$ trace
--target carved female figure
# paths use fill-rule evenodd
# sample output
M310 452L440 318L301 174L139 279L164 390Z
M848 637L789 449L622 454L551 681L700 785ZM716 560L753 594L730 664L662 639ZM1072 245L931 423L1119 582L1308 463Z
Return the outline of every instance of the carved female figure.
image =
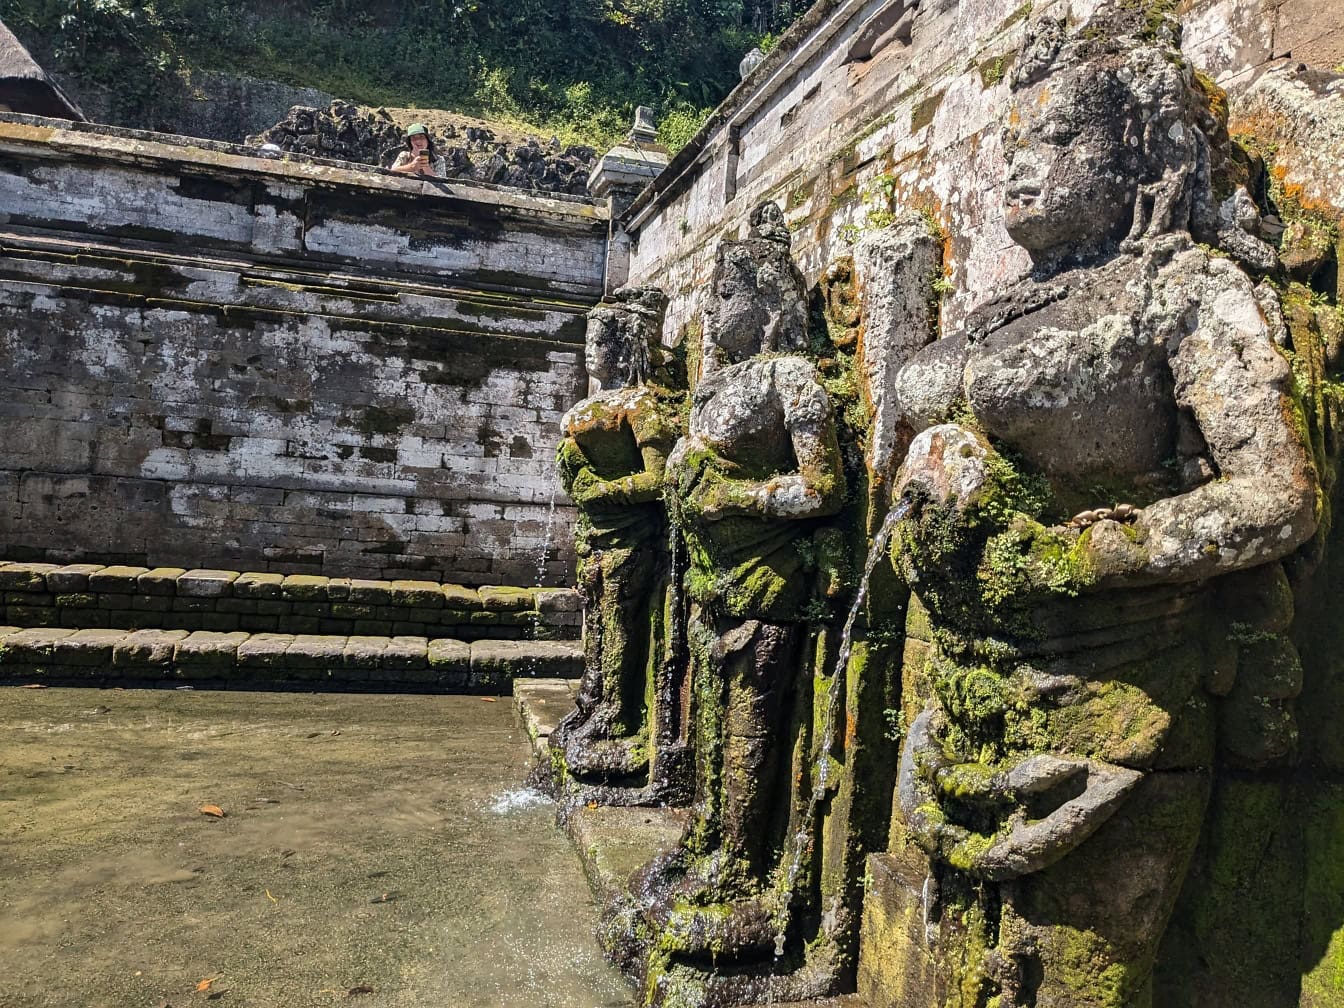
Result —
M917 430L896 489L914 515L902 525L894 555L919 604L910 628L924 661L906 668L909 726L901 759L896 836L911 839L930 859L925 905L931 951L950 964L921 1005L960 989L966 1005L1134 1008L1150 1005L1153 960L1199 834L1217 743L1219 703L1236 674L1236 654L1212 605L1220 576L1257 567L1267 579L1283 576L1273 562L1299 547L1316 529L1317 480L1286 361L1277 351L1263 312L1269 302L1238 263L1194 244L1191 231L1255 264L1266 249L1248 235L1221 235L1210 188L1215 155L1207 100L1178 54L1175 28L1139 4L1103 3L1087 26L1070 33L1061 21L1033 24L1014 73L1015 102L1005 134L1007 230L1032 257L1033 273L969 318L964 330L917 354L898 379L900 398ZM1261 694L1261 759L1273 760L1292 746L1291 672Z
M680 431L680 397L652 383L653 362L667 299L656 287L619 290L614 303L600 306L589 314L586 367L601 389L565 415L558 461L562 483L580 511L577 532L578 579L585 610L585 670L575 708L555 730L550 744L562 754L566 773L580 785L582 799L621 804L672 798L669 765L652 766L660 754L675 763L675 754L655 752L674 740L654 737L659 733L646 698L654 693L656 705L669 704L649 677L663 674L668 530L662 499L665 460Z
M807 611L815 590L813 535L821 518L837 513L843 501L843 478L832 407L813 363L794 352L804 345L805 300L801 277L789 257L789 238L778 207L768 203L753 212L751 238L721 246L704 337L706 371L695 390L688 430L668 460L668 505L689 546L690 643L696 755L696 799L691 826L676 854L648 868L643 886L652 896L645 917L660 934L653 945L670 958L704 963L690 983L761 982L750 976L706 978L711 963L752 962L769 973L776 946L771 880L788 823L793 785L786 770L796 685L806 663ZM677 984L664 960L650 967L650 1003L689 996L684 988L675 997L660 985ZM710 994L698 988L696 1003L741 1003L750 987Z

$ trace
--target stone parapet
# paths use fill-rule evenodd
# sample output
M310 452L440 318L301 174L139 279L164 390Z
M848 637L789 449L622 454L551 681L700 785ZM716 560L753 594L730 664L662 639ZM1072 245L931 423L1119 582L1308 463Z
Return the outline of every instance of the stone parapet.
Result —
M383 691L507 695L515 679L541 677L576 677L580 674L581 648L577 643L560 641L488 641L432 640L423 636L321 635L142 629L89 629L0 627L0 683L47 686L188 686L196 688Z
M477 640L575 639L580 635L581 605L577 592L567 589L540 589L489 586L480 588L422 580L378 580L275 573L121 565L18 563L0 563L0 621L17 626L79 629L152 630L385 636L401 635Z

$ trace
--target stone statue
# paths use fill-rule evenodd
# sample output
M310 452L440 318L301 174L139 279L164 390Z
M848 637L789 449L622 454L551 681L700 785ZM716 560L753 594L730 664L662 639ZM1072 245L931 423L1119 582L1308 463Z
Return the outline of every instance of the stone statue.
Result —
M1208 99L1177 50L1178 28L1144 5L1106 1L1081 29L1048 20L1032 24L1011 81L1016 100L1005 130L1007 231L1031 255L1033 273L969 316L964 328L918 353L897 379L898 396L916 433L894 489L903 513L892 554L913 595L904 681L906 718L892 851L911 840L927 860L917 922L890 944L895 969L925 985L902 1004L935 1006L958 990L963 1003L1062 1008L1145 1008L1152 1004L1152 964L1196 844L1225 727L1242 715L1228 708L1239 662L1227 634L1229 587L1236 607L1273 594L1282 559L1314 535L1319 486L1288 363L1275 346L1266 293L1247 274L1264 262L1267 247L1246 230L1233 234L1211 193L1218 164ZM1246 701L1257 713L1255 765L1268 765L1292 751L1295 654L1287 654L1283 674ZM1191 233L1233 257L1196 244Z
M844 500L844 483L832 406L813 362L795 353L805 345L806 303L801 279L789 256L789 236L778 207L768 203L753 212L751 237L720 247L705 331L705 372L694 392L689 428L668 459L668 506L689 547L690 645L697 791L692 822L678 849L649 868L635 890L645 894L644 926L654 933L646 975L650 1004L683 1003L689 982L698 1003L727 1004L753 1000L751 987L727 990L751 978L725 976L729 963L756 963L758 984L777 954L774 873L779 872L795 790L789 763L800 711L795 709L800 680L811 675L807 623L823 558L814 538L820 520L838 512ZM694 985L703 983L725 987L709 994ZM706 978L711 957L720 975Z
M688 766L680 736L675 662L667 648L668 526L662 500L665 462L680 432L682 396L653 382L666 299L661 290L650 288L625 288L589 314L586 356L589 375L601 388L565 415L558 461L563 486L580 510L577 532L578 582L585 603L585 670L575 708L556 728L550 743L563 762L564 776L578 788L578 800L608 804L638 804L685 799L684 768Z

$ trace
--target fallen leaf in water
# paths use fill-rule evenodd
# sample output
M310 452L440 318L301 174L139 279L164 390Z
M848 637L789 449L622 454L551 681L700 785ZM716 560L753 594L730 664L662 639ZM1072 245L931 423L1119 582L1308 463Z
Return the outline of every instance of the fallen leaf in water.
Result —
M495 703L498 702L498 699L494 697L480 697L479 699L483 702Z
M49 687L45 684L25 684L20 688L29 689L45 689Z
M374 904L395 902L400 899L401 893L394 891L390 892L384 892L369 901Z
M219 977L209 977L200 981L196 986L196 992L207 992Z
M268 899L273 903L278 904L278 900L270 893L269 889L265 889L265 894Z
M210 804L204 804L197 810L202 814L223 819L226 815L223 809L216 805Z
M361 995L373 994L375 989L367 985L359 985L349 989L346 994L347 997L351 997Z
M599 806L597 802L591 802L591 801L586 804L586 808L590 810L596 810Z

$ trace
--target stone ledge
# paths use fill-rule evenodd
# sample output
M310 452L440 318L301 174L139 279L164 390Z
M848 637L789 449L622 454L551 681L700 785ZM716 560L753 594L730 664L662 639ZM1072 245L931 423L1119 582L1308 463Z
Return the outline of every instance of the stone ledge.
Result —
M574 589L491 586L479 588L409 579L387 581L294 574L88 564L17 563L0 560L0 621L21 627L158 629L259 634L281 632L328 635L404 636L469 640L546 639L572 640L580 636L581 599Z
M508 695L515 679L543 676L578 677L583 653L579 642L430 640L419 636L356 636L168 630L29 628L0 626L0 682L49 685L196 685L205 688L315 688Z

